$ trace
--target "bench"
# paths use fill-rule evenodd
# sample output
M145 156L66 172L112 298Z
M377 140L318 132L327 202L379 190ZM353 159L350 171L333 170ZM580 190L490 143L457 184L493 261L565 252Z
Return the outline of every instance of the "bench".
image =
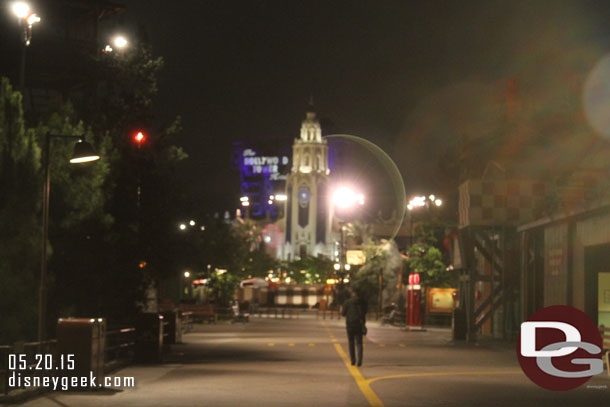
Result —
M184 313L189 313L190 317L194 320L212 322L217 322L217 314L215 311L213 304L180 304L179 307L180 311Z
M602 325L598 328L602 337L602 346L603 348L602 353L605 360L606 368L610 377L610 327L606 327Z

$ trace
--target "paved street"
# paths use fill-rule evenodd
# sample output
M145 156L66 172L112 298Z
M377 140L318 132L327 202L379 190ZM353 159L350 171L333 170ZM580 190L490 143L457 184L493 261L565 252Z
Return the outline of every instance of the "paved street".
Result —
M369 334L365 340L365 361L360 369L347 364L347 345L342 321L307 318L292 320L253 318L249 324L235 324L195 325L195 332L185 335L185 344L174 346L166 364L155 366L131 366L112 374L136 377L136 388L92 393L48 393L24 405L32 407L53 406L71 407L106 406L389 406L595 406L610 405L610 380L605 372L577 390L566 392L550 392L536 387L520 371L513 350L496 346L452 344L448 330L434 329L424 332L406 332L394 327L380 327L374 322L369 322Z

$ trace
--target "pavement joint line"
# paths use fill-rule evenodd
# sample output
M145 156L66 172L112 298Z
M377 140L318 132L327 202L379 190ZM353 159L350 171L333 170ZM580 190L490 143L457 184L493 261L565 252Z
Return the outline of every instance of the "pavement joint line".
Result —
M366 380L356 366L352 366L346 354L339 343L334 345L337 352L345 364L346 367L356 382L360 390L365 397L369 403L371 407L384 407L382 402L377 395L370 386L369 380Z
M400 374L384 376L374 377L366 380L367 384L369 385L377 381L393 379L398 379L420 377L428 377L451 376L483 375L503 375L522 374L522 370L510 370L508 371L467 371L445 372L433 372L411 373Z

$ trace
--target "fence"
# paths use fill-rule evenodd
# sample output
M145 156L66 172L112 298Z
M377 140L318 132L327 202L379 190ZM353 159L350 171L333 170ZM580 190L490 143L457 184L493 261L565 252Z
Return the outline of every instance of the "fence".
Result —
M0 362L0 372L2 387L2 393L7 396L9 389L9 382L11 369L9 369L9 354L25 354L26 358L27 370L32 372L35 374L44 375L45 370L38 369L39 360L36 360L35 354L55 354L57 341L53 339L40 342L17 342L13 345L6 345L0 346L0 353L1 357Z

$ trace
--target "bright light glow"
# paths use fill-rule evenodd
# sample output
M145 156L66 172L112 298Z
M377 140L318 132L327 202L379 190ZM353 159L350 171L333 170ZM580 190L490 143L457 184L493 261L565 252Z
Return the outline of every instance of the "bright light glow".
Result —
M270 200L274 200L275 198L275 196L274 195L270 195L269 198Z
M411 199L406 207L410 210L412 210L416 207L422 207L426 205L426 199L428 199L424 196L416 196Z
M277 194L279 195L275 195L275 200L280 201L286 201L287 199L287 195L283 194Z
M190 226L195 226L196 222L194 220L190 220L189 223Z
M240 196L240 201L242 202L249 201L249 197L245 196L241 197Z
M112 40L113 45L119 49L121 49L127 46L128 45L128 41L127 40L124 36L120 35L116 35Z
M249 201L242 201L241 205L245 207L246 207L250 205Z
M27 17L29 17L28 16L30 12L30 7L27 3L23 2L14 2L12 6L12 10L15 15L19 18L23 19Z
M272 200L268 200L268 204L271 204L269 205L273 204L273 201Z
M110 45L106 45L103 49L102 51L105 53L110 53L114 50L113 49Z
M345 270L349 271L351 268L350 264L345 264Z
M183 224L183 223L179 225L179 229L181 230L185 230L186 228L186 224Z
M264 237L264 242L266 243L270 243L271 241L271 236L268 236L268 235Z
M31 26L41 21L41 18L36 14L32 14L28 16L26 22L27 20L28 25Z
M435 199L436 199L434 194L433 194L429 195L430 202L431 201L435 201Z
M134 136L134 141L139 144L143 143L146 139L146 137L142 131L138 131Z
M200 229L201 231L205 231L205 226L201 226Z
M186 270L188 271L184 271L184 276L185 278L189 278L191 274L190 271Z
M220 275L224 274L228 271L225 269L216 269L216 273Z
M286 283L290 283L291 282L291 278L289 277L288 276L285 280Z
M326 282L326 284L330 285L334 285L337 281L334 279L327 279Z
M72 163L82 163L94 161L101 159L99 155L91 155L93 156L88 156L72 158L69 162Z
M350 280L349 279L349 278L345 278L344 277L343 282L347 284L347 282L348 284Z
M441 206L442 204L442 200L440 199L436 199L435 201L435 205L437 206Z
M341 267L339 263L335 263L333 266L334 269L338 271L339 269L340 271L340 267Z
M364 194L358 194L348 187L343 186L338 188L333 195L333 203L340 208L348 208L352 206L356 203L363 205L364 203Z

